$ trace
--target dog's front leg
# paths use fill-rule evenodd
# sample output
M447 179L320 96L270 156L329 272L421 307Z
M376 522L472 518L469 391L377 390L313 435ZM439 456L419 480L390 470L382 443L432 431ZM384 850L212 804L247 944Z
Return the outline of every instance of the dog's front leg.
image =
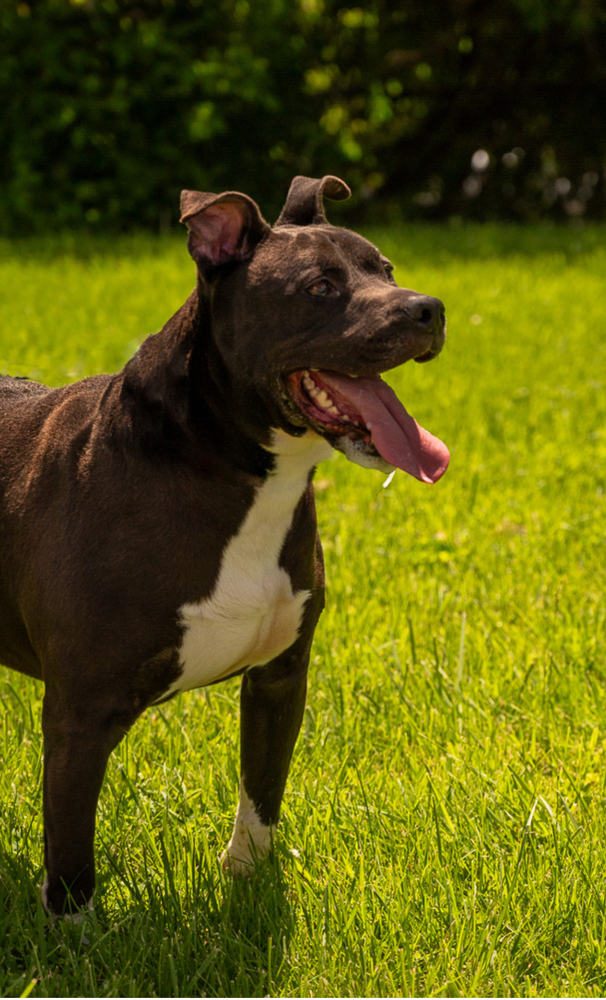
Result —
M42 900L49 914L70 913L78 908L91 907L95 884L94 853L95 818L97 802L109 756L128 728L117 724L114 717L71 704L66 706L53 690L48 688L43 701L44 765L43 794L46 879L42 888Z
M241 769L239 801L232 836L222 859L224 868L239 872L250 871L255 862L268 853L279 817L280 807L292 754L302 721L305 703L311 637L301 637L288 650L266 665L252 668L243 676L241 688Z

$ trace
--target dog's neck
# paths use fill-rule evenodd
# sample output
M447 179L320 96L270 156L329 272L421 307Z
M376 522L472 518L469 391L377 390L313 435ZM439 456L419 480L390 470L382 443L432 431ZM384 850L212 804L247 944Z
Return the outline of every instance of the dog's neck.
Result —
M203 294L199 285L158 334L146 340L122 371L121 406L129 414L131 436L146 449L161 453L169 448L181 457L212 454L248 474L264 478L274 467L272 422L261 401L251 390L234 389L212 334L212 310L210 296Z

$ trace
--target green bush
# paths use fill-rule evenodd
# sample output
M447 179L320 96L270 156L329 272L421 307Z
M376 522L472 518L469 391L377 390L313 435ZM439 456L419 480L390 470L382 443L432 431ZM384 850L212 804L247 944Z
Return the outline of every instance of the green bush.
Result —
M606 159L606 72L602 55L606 46L606 13L597 0L489 0L481 5L462 0L374 1L362 7L344 7L335 0L47 0L0 0L0 180L4 194L0 208L0 232L9 233L79 225L167 227L175 220L179 188L242 189L257 197L269 214L277 212L292 174L340 173L354 186L360 204L380 198L384 214L521 218L603 216L606 208L602 173Z

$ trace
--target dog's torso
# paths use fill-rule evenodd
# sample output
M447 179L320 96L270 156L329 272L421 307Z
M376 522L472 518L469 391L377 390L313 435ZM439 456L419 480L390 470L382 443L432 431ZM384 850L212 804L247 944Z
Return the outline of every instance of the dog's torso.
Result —
M34 646L31 656L15 657L17 621L0 633L0 659L37 676L35 657L46 667L53 657L55 630L45 626L40 640L38 622L53 619L59 628L65 616L80 618L68 637L77 661L84 651L107 675L137 663L135 697L143 704L228 677L250 666L266 663L292 645L298 636L314 578L304 571L315 543L315 522L305 515L304 560L295 553L291 573L284 567L284 546L303 499L309 508L313 467L332 452L326 441L311 431L296 439L276 430L269 451L275 466L263 478L232 474L219 490L214 482L218 502L211 515L204 483L199 494L182 468L163 469L155 459L138 454L138 473L122 476L123 454L120 444L111 446L107 428L120 422L112 407L112 379L108 376L56 391L20 380L0 379L0 406L5 428L14 427L20 443L28 436L17 432L23 421L37 431L29 435L33 454L24 455L24 475L14 478L0 506L6 538L18 539L26 551L21 553L22 577L16 581L21 619ZM41 531L42 523L52 524L54 500L48 488L48 468L55 463L73 474L73 486L79 495L70 534ZM40 546L45 548L45 561L62 565L60 580L41 581L32 589L27 567L40 564ZM114 553L101 574L95 559L95 579L86 585L86 568L81 559L82 548ZM126 637L109 655L95 634L102 605L108 635ZM55 453L50 445L58 412L71 414L71 435L63 437ZM125 517L129 533L127 551L115 543L116 524L123 532ZM164 481L177 501L174 510L167 509L167 492L157 484ZM88 519L83 505L91 493L95 503ZM221 534L217 534L217 515L227 517ZM4 433L4 451L10 451L10 434ZM111 489L103 489L103 480L111 481ZM141 621L147 624L147 634L141 632ZM100 440L106 468L98 451ZM134 584L129 600L128 580Z

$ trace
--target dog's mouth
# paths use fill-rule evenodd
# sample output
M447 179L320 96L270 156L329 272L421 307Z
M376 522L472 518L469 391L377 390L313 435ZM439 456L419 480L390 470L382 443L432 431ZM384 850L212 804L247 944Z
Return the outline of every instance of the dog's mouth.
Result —
M377 375L354 377L331 371L306 369L291 373L286 380L289 396L309 424L349 458L359 464L386 470L397 467L426 483L434 483L445 473L449 462L449 452L443 442L421 427L406 410L392 389Z

